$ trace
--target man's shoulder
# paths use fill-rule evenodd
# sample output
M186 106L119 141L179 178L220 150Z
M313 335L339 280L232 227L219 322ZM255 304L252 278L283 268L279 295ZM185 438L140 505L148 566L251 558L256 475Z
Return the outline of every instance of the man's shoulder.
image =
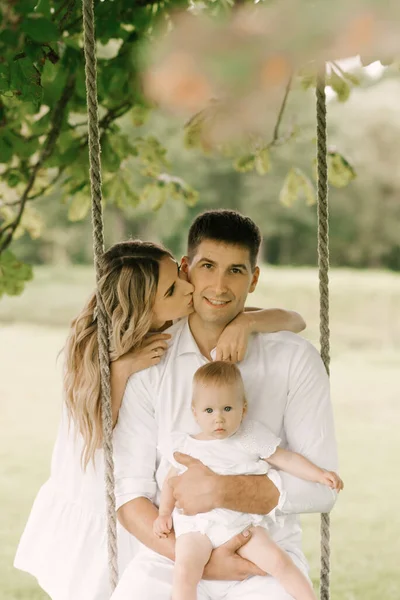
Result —
M255 339L254 341L259 351L263 350L268 353L271 353L275 355L280 354L287 356L295 356L299 358L303 356L305 358L310 356L319 357L319 352L311 342L300 335L289 331L279 331L281 332L267 333L259 333L255 335Z
M303 337L295 333L288 331L278 331L280 332L268 333L257 333L255 336L258 342L267 347L274 345L280 345L289 347L300 348L304 348L308 346L313 346L310 342Z

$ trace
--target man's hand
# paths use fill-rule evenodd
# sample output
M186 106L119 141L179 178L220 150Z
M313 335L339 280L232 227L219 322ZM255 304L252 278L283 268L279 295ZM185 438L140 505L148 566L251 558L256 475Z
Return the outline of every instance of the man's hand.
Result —
M182 510L183 514L190 515L195 515L199 513L207 512L217 507L217 496L219 476L197 459L182 453L176 452L174 455L175 460L188 468L182 475L169 478L168 483L172 488L176 507Z
M267 574L253 563L241 557L236 552L251 539L251 532L248 530L237 535L221 546L213 550L210 559L204 568L203 579L212 580L230 580L241 581L250 576L257 575L263 576Z

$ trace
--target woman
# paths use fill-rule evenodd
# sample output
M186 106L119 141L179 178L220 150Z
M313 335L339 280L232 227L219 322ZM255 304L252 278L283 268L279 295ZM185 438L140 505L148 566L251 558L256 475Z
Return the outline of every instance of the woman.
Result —
M103 466L99 363L98 358L96 296L94 292L83 310L73 322L65 348L64 393L63 413L52 459L51 476L38 493L16 555L15 566L34 575L41 586L53 600L107 600L110 595L108 572ZM158 363L167 348L168 334L159 333L177 319L193 312L192 298L193 286L180 274L177 263L167 250L153 243L136 240L116 244L104 254L102 274L99 284L110 324L111 384L113 420L116 424L127 378L134 373ZM217 356L237 361L244 354L249 333L244 312L225 329L218 343ZM262 331L283 329L302 330L305 322L295 313L278 310L258 311L256 322ZM137 548L135 538L119 526L118 535L120 574L131 559Z

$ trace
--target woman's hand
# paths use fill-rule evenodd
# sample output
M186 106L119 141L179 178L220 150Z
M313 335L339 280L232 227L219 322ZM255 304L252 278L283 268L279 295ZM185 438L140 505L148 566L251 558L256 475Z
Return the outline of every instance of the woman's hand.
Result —
M150 367L159 363L168 347L167 341L171 338L171 334L158 333L150 334L145 337L140 347L128 352L112 363L112 369L118 371L118 375L127 379L133 374Z
M215 360L221 360L234 362L238 362L244 359L247 349L249 337L252 333L270 333L285 330L298 333L304 329L306 325L301 315L293 311L287 311L283 309L268 309L246 308L244 312L240 313L226 326L217 343Z
M241 313L227 325L219 337L216 349L216 353L215 360L229 361L235 363L244 359L248 344L249 337L252 332L251 321L246 313Z
M153 524L153 531L155 535L159 538L167 538L172 529L172 515L159 515Z

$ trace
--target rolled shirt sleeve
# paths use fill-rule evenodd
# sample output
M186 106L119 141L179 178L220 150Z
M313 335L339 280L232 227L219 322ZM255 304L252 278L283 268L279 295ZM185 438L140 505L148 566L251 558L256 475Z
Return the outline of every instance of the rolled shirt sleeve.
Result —
M129 378L119 413L118 423L115 428L113 437L114 451L115 484L116 506L117 510L124 504L138 497L145 497L154 502L156 497L156 484L155 475L156 463L157 429L154 413L154 409L147 390L141 378L140 373Z
M300 353L293 358L290 366L289 385L287 405L284 415L284 428L289 449L304 456L318 466L328 470L337 471L338 467L337 449L334 429L333 412L330 398L329 379L319 354L315 348L307 342ZM328 512L332 509L337 497L337 492L324 485L305 481L287 473L280 471L282 486L285 493L285 498L281 511L286 514L295 513Z

